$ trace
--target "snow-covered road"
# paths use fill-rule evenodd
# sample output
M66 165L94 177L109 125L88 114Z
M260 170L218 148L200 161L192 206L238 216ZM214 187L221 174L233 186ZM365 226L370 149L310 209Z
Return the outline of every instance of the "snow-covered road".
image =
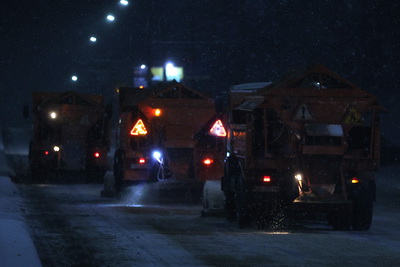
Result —
M400 266L400 166L383 166L377 174L378 195L371 230L366 232L342 231L333 231L325 221L316 219L312 220L291 221L278 229L238 229L237 225L217 216L200 217L201 206L197 203L190 203L185 200L166 203L163 199L156 201L148 201L158 195L152 186L144 185L133 187L131 192L123 199L105 198L99 196L104 186L93 184L13 184L7 176L0 177L0 247L0 266L52 266L269 266ZM3 150L7 150L9 163L14 164L11 169L6 163L4 153L0 153L1 173L13 175L26 160L26 152L23 147L14 151L10 147L10 143L19 140L12 135L8 135L7 143Z
M25 215L30 226L42 263L46 266L65 265L69 266L80 264L95 266L241 266L294 266L398 266L400 262L400 215L394 201L386 190L380 190L375 208L375 214L371 230L366 232L343 231L333 231L327 223L317 220L305 220L285 225L279 230L238 229L236 223L231 223L218 216L204 218L200 216L201 206L196 204L178 203L151 203L141 202L137 195L154 194L149 186L136 186L128 196L122 199L99 198L102 185L74 184L52 184L50 185L22 185L18 186L27 201ZM400 168L383 168L381 173L388 171L385 179L392 181L399 175L391 175ZM393 205L384 204L389 202Z

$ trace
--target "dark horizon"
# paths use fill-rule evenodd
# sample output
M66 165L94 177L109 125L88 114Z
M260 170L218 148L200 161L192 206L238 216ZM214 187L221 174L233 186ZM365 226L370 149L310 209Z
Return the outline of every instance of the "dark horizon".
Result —
M394 1L377 2L356 0L346 1L318 1L305 3L297 0L267 1L233 1L222 0L217 3L205 0L183 1L131 1L127 7L120 7L116 1L63 1L54 2L43 1L27 2L6 1L0 4L1 16L0 32L1 70L0 86L2 99L0 125L17 127L26 126L22 117L22 106L30 101L32 91L55 91L76 90L86 93L110 94L119 85L131 86L133 67L141 64L156 65L171 60L183 66L187 77L210 77L206 80L190 81L187 85L201 91L211 91L215 95L237 83L275 81L290 70L315 63L322 64L357 86L378 96L379 103L388 109L390 113L382 115L383 135L400 146L398 109L399 93L395 90L399 87L400 59L400 49L398 41L400 33L400 5ZM116 20L111 24L104 20L108 12L115 14ZM99 40L94 44L89 42L90 35L95 33ZM78 84L73 84L70 78L73 73L79 76Z

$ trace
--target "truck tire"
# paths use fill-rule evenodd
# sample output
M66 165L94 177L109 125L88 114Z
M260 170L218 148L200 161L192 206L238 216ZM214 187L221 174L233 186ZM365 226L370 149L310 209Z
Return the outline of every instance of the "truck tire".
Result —
M44 179L44 174L42 170L36 166L30 166L30 172L31 180L33 183L37 183L43 181Z
M114 171L113 169L114 177L114 189L117 194L121 193L123 189L123 173L124 168L123 164L123 153L120 152L122 151L118 151L115 153L114 160Z
M357 199L359 200L354 200L353 204L352 217L352 224L353 230L358 231L366 231L370 229L372 221L373 213L373 201L370 199Z
M31 182L34 183L40 182L44 178L43 175L43 168L41 168L36 163L35 158L35 154L32 148L34 142L30 141L29 146L29 152L28 156L29 160L29 167Z
M158 176L159 168L158 164L155 164L154 162L150 168L149 181L152 182L158 182Z
M30 175L32 183L41 183L49 179L52 175L50 168L41 164L37 164L33 161L35 160L31 160L29 170L30 168Z
M330 215L332 217L329 219L333 225L334 230L339 231L345 231L350 230L351 222L351 210L349 206L344 206L346 207L340 207L333 211L328 216Z
M244 178L240 177L237 182L236 191L236 215L239 228L246 228L250 226L251 222L251 214L249 204L248 197L243 179Z
M351 222L353 230L358 231L366 231L370 229L372 221L373 213L373 202L376 197L376 187L375 182L373 179L373 174L364 171L360 175L371 179L359 184L359 186L354 189L352 196L353 203L352 208L352 222Z
M226 191L228 192L224 192L224 207L226 215L226 219L230 222L232 222L236 219L236 215L235 202L234 193L230 191Z

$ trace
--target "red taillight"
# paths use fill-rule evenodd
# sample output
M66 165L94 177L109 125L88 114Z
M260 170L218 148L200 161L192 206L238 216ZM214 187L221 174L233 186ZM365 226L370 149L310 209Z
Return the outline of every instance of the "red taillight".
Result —
M263 177L263 182L267 183L271 182L271 177L266 175L264 176Z
M49 151L44 151L44 155L49 155Z
M213 162L213 160L209 158L207 158L203 160L203 164L206 165L211 165Z
M140 118L133 127L130 132L131 135L136 136L141 135L145 135L147 134L147 130L142 120Z
M99 158L100 157L100 153L98 152L96 152L92 155L96 158Z
M145 164L146 163L146 159L144 158L139 158L139 164Z
M226 132L224 127L221 121L222 120L217 120L214 124L210 130L210 134L217 136L224 137L226 136Z
M357 177L353 177L351 181L352 184L356 184L359 183L359 179Z

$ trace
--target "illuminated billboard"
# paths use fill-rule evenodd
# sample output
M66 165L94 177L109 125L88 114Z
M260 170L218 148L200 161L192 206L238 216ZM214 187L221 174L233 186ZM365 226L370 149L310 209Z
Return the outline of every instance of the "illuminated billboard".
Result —
M184 76L183 71L183 67L178 67L173 65L173 63L168 63L163 67L152 67L151 70L152 77L152 81L170 81L175 80L179 83L183 78Z
M183 67L174 66L174 64L169 62L164 66L151 67L149 74L149 69L146 65L142 65L134 68L134 87L147 87L151 76L151 82L156 82L154 83L165 81L169 81L176 80L177 82L181 82L184 76ZM150 73L150 78L149 76Z
M174 66L173 63L167 63L165 66L165 72L166 80L169 81L175 80L178 82L180 82L183 78L183 68Z
M152 77L152 81L163 81L164 79L164 68L162 67L152 67L151 70Z

